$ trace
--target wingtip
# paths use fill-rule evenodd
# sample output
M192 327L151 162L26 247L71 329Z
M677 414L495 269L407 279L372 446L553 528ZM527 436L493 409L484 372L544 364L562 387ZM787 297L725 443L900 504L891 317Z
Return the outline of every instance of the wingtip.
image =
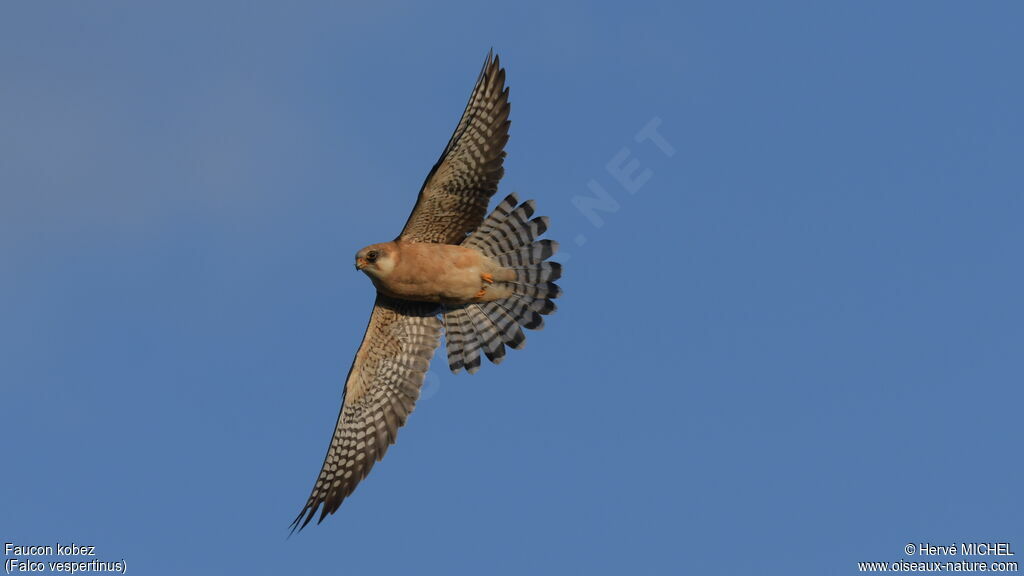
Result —
M483 78L493 66L496 58L493 51L493 46L487 54L480 73L480 78Z
M302 519L306 512L305 507L293 521L290 525L290 529L287 538L289 538L298 531L301 531L305 524L299 525Z
M501 66L500 55L496 53L493 45L488 51L484 65L484 70L494 70L500 72L504 71Z
M321 504L317 504L315 507L311 507L309 503L307 503L290 525L289 537L296 532L300 532L309 524ZM326 510L326 506L324 506L324 510Z

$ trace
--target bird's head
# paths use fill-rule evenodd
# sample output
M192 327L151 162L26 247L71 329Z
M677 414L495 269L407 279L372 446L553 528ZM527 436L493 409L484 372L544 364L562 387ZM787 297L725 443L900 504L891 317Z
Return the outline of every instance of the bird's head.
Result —
M362 271L368 275L375 278L382 278L387 276L393 269L397 261L397 248L394 242L375 244L366 247L357 252L355 259L355 265L356 269Z

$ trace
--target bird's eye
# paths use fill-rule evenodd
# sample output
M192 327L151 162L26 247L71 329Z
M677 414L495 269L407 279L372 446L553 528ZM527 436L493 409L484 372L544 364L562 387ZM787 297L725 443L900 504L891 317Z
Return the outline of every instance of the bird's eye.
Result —
M376 250L373 250L368 252L366 256L366 260L369 262L373 262L377 259L379 254Z

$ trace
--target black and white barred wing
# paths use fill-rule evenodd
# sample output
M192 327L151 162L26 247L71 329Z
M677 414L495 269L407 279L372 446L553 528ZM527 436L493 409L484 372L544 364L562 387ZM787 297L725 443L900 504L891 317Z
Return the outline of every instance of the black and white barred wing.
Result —
M500 66L499 57L489 54L462 116L447 146L425 180L414 208L399 238L405 241L454 244L462 242L468 234L477 228L485 216L490 199L496 192L503 173L504 148L509 136L509 92L505 85L505 70Z
M333 437L328 448L324 463L307 502L292 524L292 530L306 526L320 508L318 523L334 512L396 439L398 430L413 410L432 357L440 341L441 326L436 305L397 300L378 295L367 329L345 383L344 398Z

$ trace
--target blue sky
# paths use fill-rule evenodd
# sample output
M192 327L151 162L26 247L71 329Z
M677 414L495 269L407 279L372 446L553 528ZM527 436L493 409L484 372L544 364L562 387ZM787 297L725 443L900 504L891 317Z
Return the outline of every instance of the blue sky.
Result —
M98 559L125 560L133 573L557 573L843 574L856 572L856 561L901 561L907 542L1007 541L1023 549L1021 431L1024 346L1024 173L1021 5L1010 3L710 3L371 4L5 3L0 12L0 430L4 448L0 539L24 545L76 542L96 546ZM513 123L501 191L536 199L563 248L565 294L558 313L500 366L455 376L435 361L417 408L392 450L335 516L286 540L288 526L308 495L333 428L344 378L369 314L374 289L350 264L355 249L397 235L424 177L451 133L488 48L495 47L508 70ZM613 173L630 161L645 181L631 193ZM635 137L651 121L669 148ZM599 210L579 210L595 194L593 182L607 194Z

